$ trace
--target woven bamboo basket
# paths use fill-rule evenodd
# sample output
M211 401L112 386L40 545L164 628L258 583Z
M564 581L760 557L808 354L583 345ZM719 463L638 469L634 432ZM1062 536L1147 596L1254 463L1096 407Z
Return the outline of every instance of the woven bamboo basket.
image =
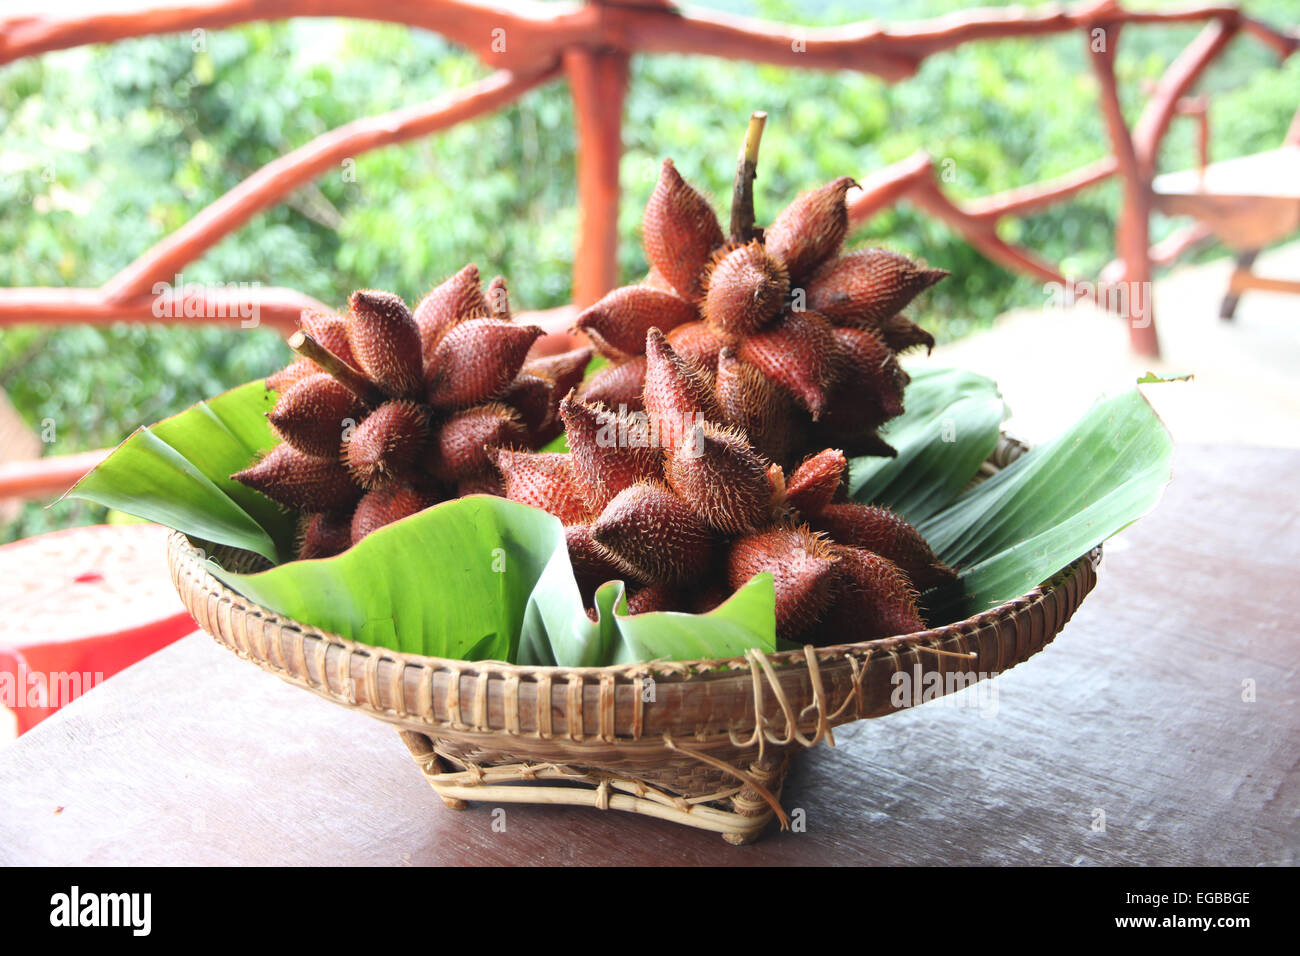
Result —
M287 681L394 725L430 784L448 807L464 810L468 802L568 804L640 813L723 834L731 844L752 843L775 818L787 825L778 797L793 756L823 741L834 746L833 727L901 709L892 675L920 668L940 675L939 691L997 674L1039 652L1063 627L1096 582L1099 547L1027 594L961 622L900 637L767 654L754 651L735 659L579 668L518 666L499 662L453 660L407 654L361 644L276 615L233 592L207 570L202 552L178 532L169 538L169 568L178 593L201 627L221 644ZM1024 445L1004 437L975 480L981 480L1024 452Z

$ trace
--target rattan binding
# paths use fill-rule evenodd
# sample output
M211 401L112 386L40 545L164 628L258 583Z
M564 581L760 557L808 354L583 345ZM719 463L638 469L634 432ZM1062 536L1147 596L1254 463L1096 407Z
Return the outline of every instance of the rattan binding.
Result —
M436 792L452 808L463 809L469 801L569 804L641 813L720 833L732 844L754 841L773 818L787 824L779 802L781 785L793 755L822 741L834 746L833 727L900 709L892 677L898 671L938 672L945 688L997 674L1037 653L1058 633L1095 583L1100 547L1021 597L958 623L901 637L722 660L653 663L592 668L526 667L497 662L452 660L408 654L360 644L277 615L236 594L208 571L204 554L179 532L169 539L169 567L179 595L202 629L243 658L323 697L393 724ZM988 474L1020 455L1024 446L1005 438L986 464Z

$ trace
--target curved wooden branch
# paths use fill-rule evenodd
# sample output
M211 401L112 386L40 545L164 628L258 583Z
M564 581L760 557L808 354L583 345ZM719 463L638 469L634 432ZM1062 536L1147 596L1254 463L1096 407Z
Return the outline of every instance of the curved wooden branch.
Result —
M1149 248L1148 257L1151 264L1165 266L1170 265L1191 248L1215 238L1212 229L1197 221L1172 233L1165 239ZM1099 272L1099 285L1113 285L1126 281L1126 266L1123 259L1116 258L1110 261Z
M1151 98L1135 126L1132 138L1138 164L1144 178L1149 179L1155 174L1158 149L1181 100L1212 61L1217 57L1236 34L1238 27L1235 17L1209 23L1202 31L1183 51L1163 74Z
M1026 249L1008 243L997 236L995 223L989 218L975 215L950 200L934 181L932 159L922 150L910 157L864 179L860 193L849 201L849 221L852 226L861 225L880 209L905 198L930 215L946 223L987 257L1015 271L1026 272L1048 282L1072 285L1058 270Z
M62 495L90 470L102 462L113 449L100 449L85 452L20 461L0 462L0 500L13 498L30 500Z
M246 328L267 326L288 333L296 329L303 309L327 312L332 311L316 299L294 290L276 287L260 287L217 289L197 286L178 290L168 286L157 295L147 294L116 302L108 299L101 288L0 288L0 326L28 323L78 323L105 324L120 321L202 324L217 322L237 324Z
M340 17L384 21L429 29L475 52L483 61L502 67L536 68L555 58L562 47L589 39L597 19L596 11L576 3L547 3L513 0L508 5L462 0L322 0L191 0L182 4L123 4L124 9L77 15L45 14L0 18L0 64L58 49L155 34L214 30L249 22L305 17Z
M1056 178L1012 189L965 203L962 207L968 214L978 219L998 219L1008 216L1022 217L1031 214L1040 208L1068 197L1114 175L1119 167L1115 157L1109 155L1085 166Z
M973 216L951 201L932 179L915 188L908 198L922 210L945 222L985 256L1013 271L1029 274L1046 282L1058 283L1063 286L1071 286L1072 282L1045 260L1026 249L1009 243L997 236L994 225L988 220Z
M1019 7L967 10L913 23L886 25L870 20L832 27L808 28L698 9L683 11L649 3L551 4L517 0L507 7L469 0L390 0L382 5L364 0L220 0L176 7L166 6L78 17L34 16L0 19L0 63L56 49L149 34L219 28L245 22L303 16L337 16L397 22L433 30L474 51L485 64L522 71L542 67L573 46L623 51L697 54L815 69L847 69L874 73L891 82L913 75L926 57L973 41L1066 32L1096 24L1202 22L1239 16L1232 5L1197 5L1162 11L1127 11L1111 0L1029 10ZM1242 19L1243 27L1284 56L1295 48L1296 38L1257 21Z
M861 180L858 188L850 190L847 202L849 222L851 228L862 224L882 209L892 205L915 188L917 184L930 180L933 174L932 159L926 151L919 150L910 157L870 174Z
M1260 42L1273 48L1279 60L1285 60L1300 47L1300 36L1295 29L1288 31L1279 31L1261 21L1243 15L1238 18L1241 28L1252 35Z
M107 298L118 303L146 293L158 282L169 281L183 267L262 210L273 205L299 187L361 153L428 134L498 108L557 74L555 68L521 77L501 70L462 90L456 91L431 103L358 120L321 135L297 149L265 165L139 257L104 286Z
M1151 276L1149 252L1150 178L1145 175L1121 109L1114 69L1115 50L1120 32L1119 25L1105 27L1104 42L1099 46L1090 42L1090 61L1100 86L1100 103L1122 180L1124 200L1116 233L1118 251L1125 264L1125 280L1128 284L1128 294L1123 297L1129 308L1130 342L1135 351L1154 358L1160 355L1154 319L1150 312L1149 296ZM1145 314L1140 310L1145 303Z

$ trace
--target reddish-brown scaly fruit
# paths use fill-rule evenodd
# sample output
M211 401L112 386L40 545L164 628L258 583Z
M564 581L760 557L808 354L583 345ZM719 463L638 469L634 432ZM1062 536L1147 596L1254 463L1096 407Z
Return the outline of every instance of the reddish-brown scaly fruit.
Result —
M685 321L667 334L668 342L681 358L698 363L707 374L718 374L723 343L732 347L740 358L785 390L800 406L791 417L793 443L787 451L763 441L763 452L781 456L783 465L831 443L852 454L894 454L875 432L902 402L862 401L853 389L854 368L845 369L846 390L838 399L832 394L838 372L828 328L842 326L873 331L892 352L933 343L933 337L897 312L913 294L945 274L878 252L839 254L848 226L847 192L853 181L843 177L796 198L767 229L744 226L753 216L739 209L737 236L724 237L707 202L666 163L659 183L642 220L652 267L639 287L676 295L703 313L699 321ZM614 362L628 353L646 316L630 321L607 311L593 334ZM636 382L641 370L604 370L582 397L618 406L627 392L615 395L612 386ZM754 418L733 408L726 415L731 422ZM826 428L817 427L820 417L834 407L835 415ZM905 295L890 284L901 276ZM886 267L880 277L872 271L882 261Z
M654 270L666 279L681 296L691 302L698 302L703 296L703 275L715 249L723 243L723 234L715 214L707 200L681 178L670 160L666 159L662 166L659 180L647 204L643 218L643 245L648 260Z
M728 584L734 589L741 587L757 574L767 571L773 575L776 597L777 633L788 639L793 639L813 628L829 605L834 593L836 560L823 540L803 526L790 528L780 527L741 537L733 543L727 561Z
M899 354L918 346L924 346L928 353L934 348L935 340L931 334L900 313L875 324L872 328L886 343L890 349Z
M351 544L351 515L347 512L327 512L305 516L300 520L297 553L298 559L311 559L331 557L347 549Z
M906 576L892 561L860 548L832 545L830 550L837 558L837 596L825 620L826 629L844 643L909 634L926 628L917 608L917 594Z
M433 289L421 300L413 314L419 332L422 345L422 360L427 369L439 341L450 328L462 321L487 316L489 310L481 288L481 281L476 265L469 264Z
M661 450L652 444L649 423L644 417L622 416L603 407L590 405L567 398L558 407L567 433L575 480L590 502L593 513L601 510L622 490L640 481L660 476L662 472Z
M678 296L643 286L634 285L616 289L582 312L577 319L576 328L587 334L598 351L612 361L621 362L644 353L646 334L652 326L666 331L697 318L696 308Z
M347 470L337 458L324 458L308 455L283 442L273 448L255 464L231 477L258 491L280 504L299 510L324 511L345 508L357 500L361 492L351 479Z
M420 335L414 320L401 298L390 293L371 290L359 290L350 297L351 318L348 325L348 340L359 369L389 395L394 397L413 398L421 394L423 383Z
M405 485L396 485L372 490L366 493L358 503L351 522L351 541L355 544L379 528L415 514L436 503L436 498L428 493Z
M672 610L680 604L680 595L679 590L660 581L640 588L632 588L627 591L626 597L629 614L633 615L647 613Z
M872 429L903 412L904 405L904 391L908 378L899 365L895 353L875 334L867 330L835 328L832 333L834 338L833 367L834 384L830 391L825 409L826 421L843 422L860 430Z
M765 232L765 241L768 252L786 264L792 286L800 284L823 262L837 254L847 233L848 221L845 199L848 189L856 184L851 178L842 177L819 188L803 194L783 210Z
M399 400L384 403L356 427L347 441L345 455L349 470L361 487L372 488L412 478L427 444L429 434L427 409L414 402Z
M505 483L499 474L489 472L487 473L478 473L460 481L456 485L456 496L461 497L473 494L485 494L500 497L505 497Z
M646 580L676 584L688 582L702 574L708 566L712 553L712 535L707 525L672 491L656 482L646 481L627 488L614 497L591 526L592 538L642 574Z
M282 439L301 451L320 457L336 456L339 452L345 428L350 424L354 425L363 415L364 410L359 400L347 389L327 374L321 373L302 379L287 389L267 416L274 430Z
M680 325L666 334L666 341L682 359L705 368L711 368L715 366L724 342L710 330L704 321L695 321Z
M492 454L493 461L504 476L506 497L514 501L546 510L559 518L565 524L583 523L590 519L591 513L588 503L582 496L574 479L571 456L567 454L519 452L497 449Z
M534 428L530 424L530 438L534 447L541 447L559 435L563 429L563 424L558 415L557 403L580 385L594 353L588 346L566 352L530 360L525 363L519 375L520 379L536 377L549 383L550 389L547 396L548 414L542 424ZM520 409L526 424L532 420L529 413L520 402L513 401L507 396L502 399Z
M709 274L704 310L709 327L725 342L732 343L767 326L780 314L789 291L789 277L784 265L765 250L762 243L755 240L720 257Z
M298 358L285 367L269 376L266 380L266 388L278 392L282 395L293 385L303 379L320 372L320 368L313 362L305 358Z
M396 295L364 290L353 295L348 318L304 311L301 323L316 345L335 358L321 366L304 357L267 379L267 386L281 391L280 401L268 416L284 440L283 449L234 477L305 513L302 525L316 533L342 498L350 506L369 488L405 485L434 501L451 494L504 494L506 484L487 455L485 445L535 448L559 432L557 401L580 381L592 353L589 347L528 363L535 372L520 372L529 347L541 331L512 324L503 279L494 280L489 290L491 302L479 291L477 270L470 265L431 291L412 316ZM474 323L483 334L478 340L462 327ZM436 410L422 400L431 391L439 402ZM324 554L324 546L311 545L306 553ZM301 460L288 455L294 450L311 453ZM418 365L420 386L411 385ZM318 354L304 341L302 352ZM367 519L358 528L375 526Z
M813 519L814 526L828 533L836 543L863 548L888 559L898 566L920 591L953 580L956 574L940 561L917 531L903 519L884 508L858 504L831 504Z
M633 568L595 540L592 536L590 523L565 525L566 543L574 573L584 600L590 604L595 590L607 581L621 580L634 583L641 581L641 575Z
M521 326L498 319L473 319L457 324L445 334L437 346L430 366L432 375L427 392L429 404L438 411L468 407L488 401L500 395L520 371L529 348L543 331L535 326Z
M795 408L792 398L755 367L741 361L731 349L723 349L718 357L715 393L722 422L740 429L758 452L777 463L785 461L794 441L793 428Z
M919 294L950 274L944 270L930 269L901 255L881 249L868 249L850 253L825 265L810 282L808 288L808 307L825 315L836 324L880 329L880 325L898 313Z
M801 406L810 412L815 421L826 406L828 388L833 383L835 342L831 326L813 312L789 312L770 328L742 340L738 352L740 359L754 366L790 393Z
M671 283L652 267L651 267L644 278L641 280L640 284L662 291L677 294Z
M647 361L646 356L639 356L627 362L616 365L608 365L600 369L583 385L578 394L582 401L594 404L598 403L615 410L640 411L644 409L643 392L646 377Z
M445 484L455 484L492 471L494 466L487 452L488 448L522 448L527 444L528 433L515 410L500 403L490 403L453 414L447 419L430 445L424 462L427 471Z
M840 487L847 469L847 460L840 450L826 449L804 460L794 472L786 484L785 493L786 501L804 515L810 518L820 514L831 503Z
M522 373L546 379L552 383L557 401L563 398L581 383L594 352L589 346L526 361L522 369Z
M553 384L544 378L521 371L501 395L498 401L517 412L520 420L529 435L534 438L550 426L555 408L553 397Z
M724 533L737 534L768 523L772 506L773 490L768 477L768 463L753 451L743 437L725 428L707 423L693 428L668 461L665 474L671 488L712 527Z
M354 368L359 368L356 358L352 354L348 336L348 322L343 316L324 314L305 309L300 318L300 325L315 341L344 362Z
M704 420L717 420L720 416L713 393L713 383L707 372L677 356L659 329L651 329L647 337L645 385L642 397L645 409L653 425L660 445L671 452L678 447L686 430Z

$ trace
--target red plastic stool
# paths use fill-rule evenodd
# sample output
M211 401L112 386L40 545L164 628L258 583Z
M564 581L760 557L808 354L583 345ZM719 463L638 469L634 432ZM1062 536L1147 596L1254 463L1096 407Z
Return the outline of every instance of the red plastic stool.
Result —
M45 534L0 547L0 599L4 612L0 617L0 704L16 713L19 735L103 680L198 628L175 593L166 565L167 529L153 523L81 527Z

